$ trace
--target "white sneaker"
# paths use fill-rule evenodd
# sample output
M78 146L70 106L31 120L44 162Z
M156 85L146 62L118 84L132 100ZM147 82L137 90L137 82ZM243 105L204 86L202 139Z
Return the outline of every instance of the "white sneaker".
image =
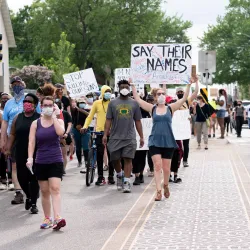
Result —
M14 185L15 184L9 184L8 189L10 191L14 191L15 190Z
M117 190L120 191L123 189L123 177L121 176L122 177L117 176Z
M124 181L123 186L123 193L131 193L131 185L130 181Z
M148 173L148 177L154 177L154 172L149 171L151 172Z
M6 190L7 188L7 186L1 183L0 184L0 190Z

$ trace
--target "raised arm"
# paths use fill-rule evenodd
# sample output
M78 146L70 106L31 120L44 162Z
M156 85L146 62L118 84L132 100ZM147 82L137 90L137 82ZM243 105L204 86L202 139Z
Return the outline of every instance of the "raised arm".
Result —
M172 110L173 114L176 110L180 109L180 107L184 104L188 97L190 90L191 84L188 84L186 88L185 93L183 97L183 98L172 104L170 104L170 106Z
M135 84L130 83L130 86L131 84L134 99L136 100L141 108L150 113L151 113L153 106L152 104L148 103L140 98L134 85Z
M189 99L189 102L192 102L195 98L196 100L199 90L198 77L195 77L193 80L194 83L195 81L195 91L194 91Z

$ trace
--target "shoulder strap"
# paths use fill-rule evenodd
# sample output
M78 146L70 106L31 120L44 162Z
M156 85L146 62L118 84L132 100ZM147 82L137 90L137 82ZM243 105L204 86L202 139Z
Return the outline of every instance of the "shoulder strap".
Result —
M152 109L152 113L151 113L153 117L153 114L157 106L158 105L154 105Z
M167 106L171 114L172 116L173 114L171 106L168 106L167 104Z
M203 116L204 116L205 119L208 119L208 117L206 117L201 107L198 105L201 111ZM203 106L204 107L206 104Z

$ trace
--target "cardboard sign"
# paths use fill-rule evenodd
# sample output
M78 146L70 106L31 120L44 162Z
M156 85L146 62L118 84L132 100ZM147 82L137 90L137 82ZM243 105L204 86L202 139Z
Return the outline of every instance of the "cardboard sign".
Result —
M146 150L150 149L148 147L148 143L149 137L151 133L152 127L153 125L152 118L145 118L141 119L143 131L144 139L144 145L141 149L139 146L140 146L140 138L138 132L136 137L137 141L137 150Z
M67 89L70 94L70 97L74 98L77 97L85 96L87 94L92 92L99 91L98 85L92 68L91 68L89 69L88 69L72 73L63 75Z
M134 83L144 84L148 83L169 84L188 84L191 76L192 64L192 45L188 44L140 44L138 45L132 45L131 58L131 77Z
M115 69L115 85L114 90L117 91L119 90L117 83L122 80L126 80L128 81L130 77L130 68L119 68Z
M175 111L174 116L173 114L172 125L173 132L175 139L176 140L181 140L190 139L191 137L191 133L190 116L189 109L185 110L179 110Z

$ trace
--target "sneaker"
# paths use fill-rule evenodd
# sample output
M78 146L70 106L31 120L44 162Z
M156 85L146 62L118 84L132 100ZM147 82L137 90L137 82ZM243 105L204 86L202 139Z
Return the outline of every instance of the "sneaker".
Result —
M177 177L176 175L174 178L174 183L181 183L182 181L182 179Z
M172 177L170 174L169 181L170 183L173 182Z
M139 177L140 179L140 183L144 183L144 177L141 173Z
M148 173L148 177L154 177L154 172L149 171L151 172Z
M32 206L31 201L30 199L26 199L25 206L25 210L29 210L31 207Z
M139 177L135 177L135 179L133 183L133 185L140 185L141 181L140 182L140 177L138 176Z
M9 183L8 190L10 191L14 191L15 189L14 184L12 182L10 185Z
M208 135L208 138L211 138L211 135Z
M36 205L32 205L30 210L31 214L38 214L38 209Z
M85 167L79 172L82 174L86 174L86 168Z
M115 183L114 178L115 177L112 176L108 177L108 184L110 185L114 185Z
M103 168L103 171L108 171L109 167L110 166L105 165Z
M121 176L117 176L117 190L120 191L123 189L123 177Z
M188 162L183 162L183 166L185 167L189 167L189 166Z
M131 186L130 181L124 181L123 186L123 193L131 193Z
M215 134L213 134L213 138L215 138Z
M82 167L82 163L78 163L77 167L79 168Z
M45 217L43 222L40 226L40 229L47 229L53 227L53 225L52 218L48 217Z
M66 226L66 223L65 219L61 218L62 217L57 217L54 221L53 228L52 226L53 230L60 230L61 228Z
M17 192L16 191L15 196L14 198L11 202L12 205L23 204L24 203L23 194L21 192Z
M95 185L100 186L104 185L105 183L106 185L105 178L103 177L98 177L98 179L95 184Z
M7 188L7 186L1 183L0 184L0 190L6 190Z

